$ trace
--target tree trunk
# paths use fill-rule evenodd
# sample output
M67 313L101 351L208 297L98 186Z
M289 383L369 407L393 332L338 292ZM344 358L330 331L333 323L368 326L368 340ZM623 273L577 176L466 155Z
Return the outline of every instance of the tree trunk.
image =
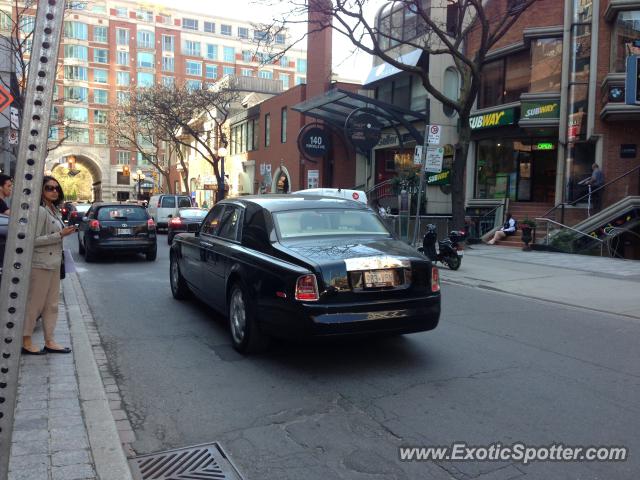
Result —
M452 205L453 229L462 229L465 224L465 172L470 141L471 131L467 118L461 120L461 127L459 131L459 140L456 146L455 154L452 171ZM473 171L468 173L473 176Z

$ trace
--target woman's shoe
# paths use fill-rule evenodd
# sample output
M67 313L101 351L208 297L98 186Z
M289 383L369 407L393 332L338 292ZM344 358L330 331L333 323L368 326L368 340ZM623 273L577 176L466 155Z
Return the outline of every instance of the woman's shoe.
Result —
M44 349L45 352L50 353L59 353L66 354L71 353L71 349L67 347L65 347L61 349L56 349L50 348L45 346Z
M46 351L44 349L40 350L33 351L29 350L24 347L22 347L22 351L21 349L22 354L29 355L42 355L46 354Z

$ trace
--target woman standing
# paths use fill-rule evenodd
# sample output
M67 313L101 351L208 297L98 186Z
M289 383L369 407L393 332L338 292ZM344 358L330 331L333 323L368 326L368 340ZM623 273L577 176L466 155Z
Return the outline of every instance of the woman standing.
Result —
M43 180L42 203L38 210L35 243L32 262L32 268L23 336L23 342L22 353L27 354L39 355L47 353L70 353L71 349L58 345L54 339L54 332L58 316L58 307L60 288L60 271L62 259L63 238L75 232L75 226L65 226L57 207L64 201L64 194L57 180L50 176L45 176ZM32 344L32 336L36 320L42 316L45 341L44 349L40 350Z

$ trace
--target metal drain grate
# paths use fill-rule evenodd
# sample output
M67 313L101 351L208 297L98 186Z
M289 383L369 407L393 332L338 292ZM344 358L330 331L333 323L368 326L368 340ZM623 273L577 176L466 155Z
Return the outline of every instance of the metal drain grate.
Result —
M129 461L134 480L190 480L194 479L203 480L242 480L241 476L218 443L213 443L171 450L163 452L135 457Z

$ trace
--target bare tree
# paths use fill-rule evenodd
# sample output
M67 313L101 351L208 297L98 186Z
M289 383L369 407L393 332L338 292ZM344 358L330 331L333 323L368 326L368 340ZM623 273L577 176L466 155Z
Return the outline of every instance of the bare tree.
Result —
M158 85L138 91L136 102L136 111L140 118L148 119L168 137L175 146L174 150L180 160L184 161L182 147L195 151L212 166L217 180L219 199L223 194L225 184L220 167L219 147L226 146L227 141L222 128L230 113L231 105L238 95L233 89L223 87L191 90L185 84L168 86ZM185 188L190 189L185 178Z
M480 87L483 69L488 52L499 42L525 11L538 0L396 0L388 3L393 9L404 8L415 16L416 35L406 35L403 26L396 26L390 21L388 25L379 25L371 17L371 8L381 3L369 0L261 0L265 3L286 3L288 13L275 21L271 28L278 32L286 24L306 22L309 13L315 13L310 20L310 31L316 31L331 28L348 38L358 49L378 58L402 71L412 74L419 78L426 91L436 100L457 113L460 120L459 136L452 168L452 204L453 222L457 228L463 227L465 201L464 174L471 136L469 117ZM416 65L402 62L399 52L405 53L410 49L421 49L427 58L445 56L452 59L460 75L460 90L458 98L449 98L444 92L433 85L429 73L429 62L420 62ZM474 48L470 49L467 44L471 36L474 40Z

